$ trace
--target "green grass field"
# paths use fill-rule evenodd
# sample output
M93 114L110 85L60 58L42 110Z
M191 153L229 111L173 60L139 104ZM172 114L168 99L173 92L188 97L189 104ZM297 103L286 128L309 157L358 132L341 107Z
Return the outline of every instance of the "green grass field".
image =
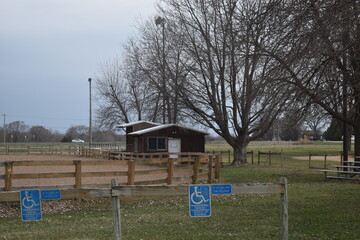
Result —
M221 169L221 183L262 183L269 182L278 183L282 176L288 177L289 215L289 239L359 239L360 233L359 222L360 202L360 181L331 181L325 180L323 174L308 168L308 161L294 159L292 156L300 155L306 156L312 151L337 152L341 151L341 144L327 145L317 144L309 146L265 146L250 145L250 149L258 149L276 151L282 149L284 153L284 168L280 167L278 160L274 159L274 165L268 166L265 161L261 165L250 164L237 168L227 166ZM123 239L180 239L279 239L280 229L280 207L279 194L255 195L222 196L212 197L212 216L208 218L189 218L188 197L178 197L121 198L122 233ZM63 213L52 213L44 214L42 222L22 222L19 216L0 219L0 239L112 239L112 223L111 202L108 198L100 200L87 200L81 203L73 202L80 210ZM220 150L226 146L216 145L207 148L215 147Z

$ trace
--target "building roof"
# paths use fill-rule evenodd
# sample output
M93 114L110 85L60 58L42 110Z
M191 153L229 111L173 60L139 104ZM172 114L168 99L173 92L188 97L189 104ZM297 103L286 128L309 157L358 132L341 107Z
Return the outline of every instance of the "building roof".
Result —
M160 124L148 121L137 121L135 122L127 123L115 126L118 128L124 128L133 126L139 124L144 123L153 124L151 125L156 125L156 126Z
M208 133L206 132L194 129L181 126L174 124L166 124L164 125L160 125L152 127L137 131L129 133L128 135L141 135L152 132L159 130L164 129L171 127L177 127L193 131L201 133L205 135L208 135Z

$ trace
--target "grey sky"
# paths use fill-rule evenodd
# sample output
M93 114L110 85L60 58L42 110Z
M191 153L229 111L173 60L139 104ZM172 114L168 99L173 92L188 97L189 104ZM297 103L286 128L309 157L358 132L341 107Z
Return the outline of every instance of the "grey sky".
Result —
M88 77L94 77L99 68L99 64L117 55L121 50L121 44L129 37L134 34L136 23L142 19L146 19L153 16L155 12L154 0L0 0L0 121L2 127L3 119L2 114L6 114L6 123L20 120L31 126L38 125L63 132L73 125L88 125L89 109L89 98Z

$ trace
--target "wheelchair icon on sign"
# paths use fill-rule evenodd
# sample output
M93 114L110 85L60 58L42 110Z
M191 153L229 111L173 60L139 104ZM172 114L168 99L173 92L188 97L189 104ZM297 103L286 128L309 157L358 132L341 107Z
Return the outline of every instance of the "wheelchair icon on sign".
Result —
M205 202L205 203L209 201L211 199L207 199L202 195L202 191L201 193L196 185L194 188L194 191L191 195L191 201L195 204L201 204Z
M25 196L23 197L21 203L22 201L22 206L25 208L30 209L34 207L41 205L36 203L36 202L31 195L29 191L25 191Z

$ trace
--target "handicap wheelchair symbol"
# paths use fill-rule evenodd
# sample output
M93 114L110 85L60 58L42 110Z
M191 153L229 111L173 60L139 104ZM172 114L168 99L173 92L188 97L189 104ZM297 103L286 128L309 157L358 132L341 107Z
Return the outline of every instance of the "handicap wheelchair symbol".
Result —
M207 200L202 193L203 192L199 191L199 187L198 186L194 186L194 191L191 195L191 202L198 205L199 204L201 204L205 202L205 203L209 201L211 199L207 198Z
M21 203L22 201L22 206L25 208L29 209L40 205L41 204L37 203L36 202L33 198L33 196L32 196L30 191L25 191L25 196L22 198Z

